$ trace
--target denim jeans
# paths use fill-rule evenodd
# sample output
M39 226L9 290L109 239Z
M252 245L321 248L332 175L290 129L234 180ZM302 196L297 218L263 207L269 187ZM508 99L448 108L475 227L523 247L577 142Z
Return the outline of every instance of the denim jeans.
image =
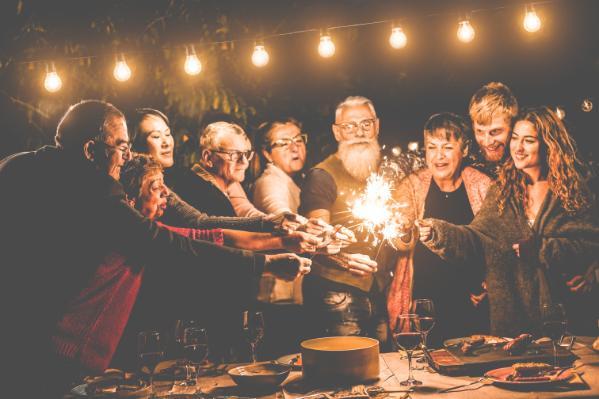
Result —
M304 304L306 312L306 318L311 326L311 335L315 337L332 336L366 336L378 339L381 343L381 349L387 348L388 334L388 326L385 307L384 296L379 293L368 293L350 289L344 290L339 287L333 290L327 288L312 279L307 279L304 283Z

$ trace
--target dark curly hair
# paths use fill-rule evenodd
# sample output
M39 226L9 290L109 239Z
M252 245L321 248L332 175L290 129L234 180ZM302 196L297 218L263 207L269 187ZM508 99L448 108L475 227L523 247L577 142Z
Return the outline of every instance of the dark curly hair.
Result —
M124 188L129 199L135 199L139 197L141 193L141 187L144 179L147 175L158 172L163 172L163 168L161 164L150 156L145 154L137 154L125 163L121 171L120 181Z

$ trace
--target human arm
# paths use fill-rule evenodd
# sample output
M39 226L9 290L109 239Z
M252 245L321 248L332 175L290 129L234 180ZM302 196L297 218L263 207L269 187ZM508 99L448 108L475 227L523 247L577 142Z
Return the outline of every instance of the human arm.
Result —
M247 217L264 216L265 214L256 208L249 200L243 188L239 182L235 182L227 185L227 194L234 209L237 216L243 217Z

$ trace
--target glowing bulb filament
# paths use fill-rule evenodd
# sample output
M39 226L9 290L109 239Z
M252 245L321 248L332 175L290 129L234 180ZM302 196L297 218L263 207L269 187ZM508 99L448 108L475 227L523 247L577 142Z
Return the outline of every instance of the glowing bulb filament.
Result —
M121 55L117 60L113 73L115 79L121 82L124 82L130 79L131 75L131 70L130 68L125 60L124 55Z
M526 31L532 33L537 32L541 27L541 21L536 12L531 5L531 9L527 9L523 22L523 26Z
M61 89L62 85L62 81L57 73L53 62L49 68L47 65L47 70L46 75L44 81L44 86L47 91L52 93L56 92Z
M457 36L459 40L465 43L469 43L473 40L475 36L475 32L469 20L462 20L464 21L460 21L459 26L457 32Z
M199 74L202 70L202 64L195 52L195 50L192 45L191 48L187 48L187 54L186 59L184 65L184 69L187 74L191 75L195 75Z
M335 46L332 40L330 35L321 35L319 44L318 49L319 54L324 58L328 58L333 56L335 52Z
M252 55L252 63L257 67L263 67L268 64L269 60L269 55L264 46L265 45L256 45L254 49L254 51Z
M405 47L407 43L407 38L401 27L394 27L391 34L389 38L389 42L392 47L396 49L400 49Z

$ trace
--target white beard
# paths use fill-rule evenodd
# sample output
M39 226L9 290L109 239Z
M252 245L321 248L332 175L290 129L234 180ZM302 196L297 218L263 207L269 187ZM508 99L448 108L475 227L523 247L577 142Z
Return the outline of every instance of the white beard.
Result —
M337 154L346 170L351 176L360 181L364 181L369 177L371 173L376 173L379 165L380 157L380 145L376 139L368 140L360 139L362 140L340 141Z

